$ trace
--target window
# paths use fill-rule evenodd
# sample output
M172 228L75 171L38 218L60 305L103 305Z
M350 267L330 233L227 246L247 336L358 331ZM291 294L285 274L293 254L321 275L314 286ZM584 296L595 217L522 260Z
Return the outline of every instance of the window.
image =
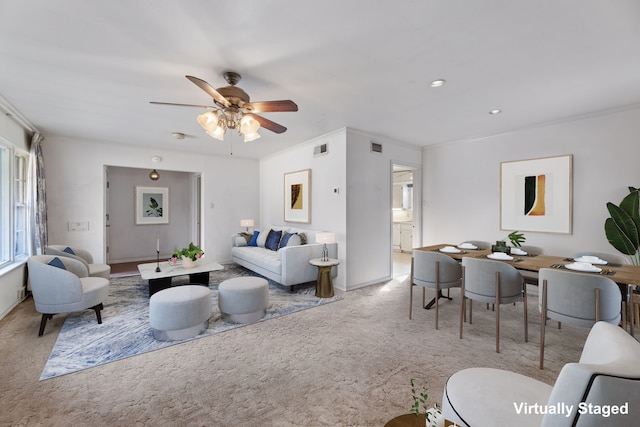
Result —
M26 199L28 154L15 150L10 144L0 141L0 268L12 262L17 258L27 255L27 206Z
M14 183L15 181L14 198L15 203L14 206L15 211L14 218L14 246L14 257L16 258L27 255L27 198L27 156L16 153L14 157L15 164L14 171Z

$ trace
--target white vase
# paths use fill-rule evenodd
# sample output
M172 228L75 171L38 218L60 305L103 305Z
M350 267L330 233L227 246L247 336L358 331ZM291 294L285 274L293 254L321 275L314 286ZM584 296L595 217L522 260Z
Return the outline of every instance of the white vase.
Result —
M194 268L196 265L196 261L184 256L182 256L182 264L183 268Z

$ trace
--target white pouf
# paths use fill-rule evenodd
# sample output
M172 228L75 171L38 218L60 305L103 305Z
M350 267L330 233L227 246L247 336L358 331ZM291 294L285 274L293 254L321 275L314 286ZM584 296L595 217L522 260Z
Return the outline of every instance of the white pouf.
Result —
M211 290L207 287L199 285L185 285L165 289L155 293L150 297L149 308L149 321L156 339L164 341L181 340L193 337L198 335L207 329L212 310Z
M257 277L240 277L223 281L219 286L218 291L218 305L222 315L223 320L236 323L252 323L258 321L266 315L266 309L269 303L269 292L267 280Z

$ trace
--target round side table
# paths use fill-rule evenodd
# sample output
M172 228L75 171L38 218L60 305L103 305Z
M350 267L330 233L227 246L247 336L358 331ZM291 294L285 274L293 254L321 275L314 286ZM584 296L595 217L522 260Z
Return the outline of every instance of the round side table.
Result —
M332 282L331 271L332 267L339 265L339 259L328 258L328 260L324 261L320 258L310 259L309 263L317 267L318 269L318 275L316 287L316 296L323 298L334 297L334 291Z

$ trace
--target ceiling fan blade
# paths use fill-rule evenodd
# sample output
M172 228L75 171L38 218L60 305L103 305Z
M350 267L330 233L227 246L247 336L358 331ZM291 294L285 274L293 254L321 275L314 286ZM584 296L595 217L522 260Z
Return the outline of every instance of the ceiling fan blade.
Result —
M196 77L190 76L188 75L185 77L195 84L207 93L218 103L226 107L231 106L230 102L207 82Z
M261 127L262 127L273 132L278 134L283 133L287 130L287 128L281 125L263 117L255 114L251 115L260 123Z
M204 108L211 109L215 109L218 107L204 105L190 104L171 103L165 102L157 102L151 101L150 104L160 105L177 106L191 107Z
M293 101L289 100L277 100L273 101L251 102L244 105L244 107L249 109L253 112L293 112L298 111L298 106Z

